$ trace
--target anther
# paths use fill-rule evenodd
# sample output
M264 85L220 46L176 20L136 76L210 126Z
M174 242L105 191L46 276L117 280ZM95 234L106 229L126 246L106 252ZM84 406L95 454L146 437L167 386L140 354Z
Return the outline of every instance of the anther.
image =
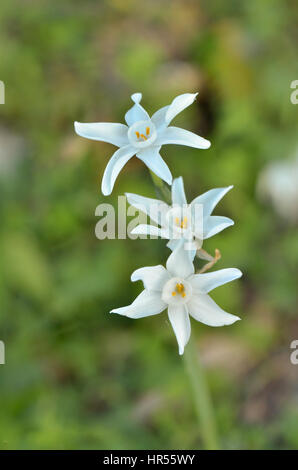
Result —
M135 132L137 137L138 139L140 137L140 133L138 131Z
M182 283L178 283L180 284L177 284L177 289L179 293L182 293L184 291L184 287Z
M187 217L184 217L182 222L181 223L181 228L186 228L187 224Z
M150 127L146 127L146 135L148 136L150 133Z

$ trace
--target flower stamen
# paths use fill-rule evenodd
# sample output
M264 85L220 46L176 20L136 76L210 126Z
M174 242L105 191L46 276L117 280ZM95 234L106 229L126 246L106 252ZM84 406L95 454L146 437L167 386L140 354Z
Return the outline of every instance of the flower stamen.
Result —
M186 295L185 292L185 288L183 284L181 283L177 283L175 289L176 290L172 292L172 296L176 296L177 293L181 295L183 299Z
M187 219L186 215L183 219L183 221L181 223L181 228L186 228L187 226Z
M146 135L142 133L138 132L140 131L135 131L135 133L137 137L137 139L141 139L145 141L146 141L150 134L150 128L148 127L146 127Z
M178 226L182 229L188 228L187 227L187 217L185 216L182 221L177 217L175 218L175 222L177 226Z

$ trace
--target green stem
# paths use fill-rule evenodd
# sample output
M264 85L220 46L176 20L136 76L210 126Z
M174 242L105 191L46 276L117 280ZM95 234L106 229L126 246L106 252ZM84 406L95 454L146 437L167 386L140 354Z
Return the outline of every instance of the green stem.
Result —
M192 341L191 340L185 349L184 356L185 364L186 368L192 388L197 416L205 449L214 450L219 449L218 441L211 397L210 396L207 382L205 376L204 369L197 355Z
M171 192L169 188L166 183L157 176L150 169L150 173L157 196L165 200L166 203L171 205Z

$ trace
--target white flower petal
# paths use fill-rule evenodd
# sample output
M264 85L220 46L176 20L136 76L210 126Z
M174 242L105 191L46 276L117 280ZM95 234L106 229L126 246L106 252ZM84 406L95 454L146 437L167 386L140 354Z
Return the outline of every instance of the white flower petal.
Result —
M131 305L112 310L111 313L115 313L129 317L135 319L158 314L162 312L167 306L161 299L161 294L158 292L149 291L145 289L134 301Z
M181 355L183 354L185 345L188 343L190 337L191 329L190 321L187 309L185 305L179 306L175 306L169 305L168 310L168 316L173 329L177 339L179 350L179 354Z
M212 189L195 198L191 203L190 205L193 207L197 204L203 205L203 209L204 217L210 216L215 207L218 203L224 196L227 192L233 188L233 186L232 185L224 188L218 188Z
M226 268L228 269L223 269L216 271L208 273L200 274L195 274L189 281L192 286L194 291L200 293L205 293L205 294L218 287L234 280L241 277L242 275L241 271L236 268Z
M175 249L171 254L168 259L166 265L168 271L175 277L180 277L185 279L189 277L190 275L194 273L194 266L189 254L184 245L188 242L183 239L180 239L179 243Z
M139 104L142 98L142 94L140 93L136 93L131 96L132 101L135 103L133 107L129 109L125 115L125 119L128 125L128 126L132 126L135 122L142 121L146 121L150 119L150 118L148 114L144 108Z
M197 249L195 242L191 242L187 240L185 240L185 244L184 248L187 247L187 250L186 250L191 261L192 262L193 262L196 255ZM174 251L179 243L180 241L180 239L172 239L167 243L167 247L170 248L171 251Z
M81 136L85 138L110 143L116 146L120 147L128 144L128 128L126 125L119 123L85 123L75 122L74 125L76 133Z
M187 107L191 105L194 101L195 100L198 93L190 94L192 93L186 93L176 97L168 107L168 109L165 116L165 120L167 125L171 122L173 118Z
M191 261L192 262L193 262L196 255L197 249L193 243L192 246L190 242L189 241L188 250L187 248L188 255ZM193 247L193 249L190 248Z
M160 109L152 115L151 120L154 124L157 130L157 132L161 131L167 126L166 119L166 114L169 108L169 105Z
M207 239L220 232L226 228L232 225L234 225L234 221L231 219L227 217L219 216L211 216L204 219L203 224L203 235L204 239Z
M173 144L179 145L183 145L200 149L207 149L210 147L211 143L207 140L191 132L181 128L171 126L167 128L162 132L158 136L156 142L157 145Z
M102 181L102 191L104 195L108 195L112 192L115 181L119 173L123 167L127 162L135 153L135 149L132 145L127 145L127 146L119 148L113 155L109 161L105 169Z
M207 325L216 327L221 326L228 325L232 324L238 320L240 320L240 318L234 315L228 313L223 310L206 294L201 294L197 295L193 295L191 299L187 305L189 313L194 319Z
M130 193L125 193L125 194L130 205L150 216L150 219L159 224L162 224L169 209L169 206L161 200L140 196L136 194Z
M177 246L178 245L180 240L178 239L173 239L169 241L166 246L169 248L170 248L171 251L174 251Z
M172 184L172 176L170 171L167 165L160 155L159 152L160 147L156 146L152 146L144 149L138 152L137 157L143 161L147 167L163 180L170 185Z
M183 179L182 177L178 177L173 180L172 189L172 202L174 206L176 204L182 206L186 204L187 204L186 196L185 195Z
M160 228L156 226L143 224L140 224L134 228L131 232L131 234L136 235L145 235L164 238L168 239L169 238L169 234L167 230L165 229Z
M164 285L169 279L169 274L167 270L161 265L156 265L158 266L146 267L140 268L133 272L130 279L134 282L140 280L142 280L145 289L152 291L162 291Z

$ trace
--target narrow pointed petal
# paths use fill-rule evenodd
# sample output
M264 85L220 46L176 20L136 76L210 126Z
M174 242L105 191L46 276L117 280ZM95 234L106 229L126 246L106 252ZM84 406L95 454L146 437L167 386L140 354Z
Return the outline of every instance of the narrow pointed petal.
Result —
M153 146L144 149L137 153L137 157L143 161L147 167L163 180L170 185L172 184L172 176L170 171L167 165L161 156L160 157L159 151L160 147Z
M126 125L119 123L85 123L75 122L74 125L76 133L82 137L93 140L101 141L109 143L119 147L123 146L128 145L128 128Z
M161 294L158 292L152 292L145 289L134 301L131 305L124 307L117 308L112 310L111 313L115 313L136 319L161 313L166 308L167 304L164 303L161 298Z
M177 205L182 206L186 204L187 204L186 196L185 195L183 179L182 177L179 177L174 179L172 186L172 201L173 205Z
M217 287L218 287L241 277L242 275L241 271L236 268L230 268L226 269L222 269L217 271L203 274L195 274L190 280L192 287L194 292L206 294Z
M190 321L188 313L186 307L182 305L178 307L176 306L169 305L168 310L168 316L178 342L179 352L181 356L184 352L184 347L188 342L190 337L191 329Z
M182 145L196 148L201 149L207 149L210 147L211 143L207 140L201 137L194 133L181 128L171 126L167 128L162 132L160 134L157 139L156 144L161 146L167 144L171 144Z
M166 265L167 269L173 276L177 276L186 279L192 274L194 274L194 266L192 261L189 255L188 250L185 249L185 244L188 242L183 239L180 239L179 243L175 249L171 254L168 259Z
M169 206L161 200L140 196L132 193L125 193L125 194L130 205L143 212L149 216L151 220L152 220L158 224L162 224L169 209Z
M232 185L224 188L218 188L212 189L195 198L191 203L192 207L196 205L197 204L201 204L203 205L203 209L204 217L210 216L215 207L218 203L224 196L225 194L233 188L233 186Z
M167 128L166 115L169 108L169 105L160 109L152 115L151 120L154 124L158 132L163 130L166 126Z
M210 326L217 327L226 325L230 325L241 319L234 315L228 313L223 310L206 294L201 294L199 295L193 295L191 299L187 305L189 313L194 319L200 322Z
M134 282L140 280L143 282L145 289L152 291L158 291L158 292L162 291L164 284L168 281L170 277L168 271L161 265L156 265L158 266L146 267L140 268L133 272L131 279Z
M204 239L207 239L220 232L226 228L232 225L234 225L234 221L231 219L227 217L219 216L211 216L204 219L203 226L203 233Z
M150 119L150 118L148 114L144 108L140 105L140 102L142 98L142 94L140 93L136 93L131 96L132 101L135 103L129 110L125 115L125 119L128 125L128 126L132 126L135 122L142 121L146 121Z
M165 117L166 124L168 125L174 118L177 115L186 108L192 104L195 100L198 93L190 94L192 93L186 93L176 97L168 107Z
M169 238L169 234L167 230L165 229L160 228L156 226L144 224L140 224L134 228L131 232L131 234L136 235L146 235L155 237L159 237L168 239Z
M123 167L127 162L135 153L135 149L132 145L127 145L127 146L119 148L113 155L109 161L105 169L102 181L102 192L104 195L108 195L112 192L116 178Z

